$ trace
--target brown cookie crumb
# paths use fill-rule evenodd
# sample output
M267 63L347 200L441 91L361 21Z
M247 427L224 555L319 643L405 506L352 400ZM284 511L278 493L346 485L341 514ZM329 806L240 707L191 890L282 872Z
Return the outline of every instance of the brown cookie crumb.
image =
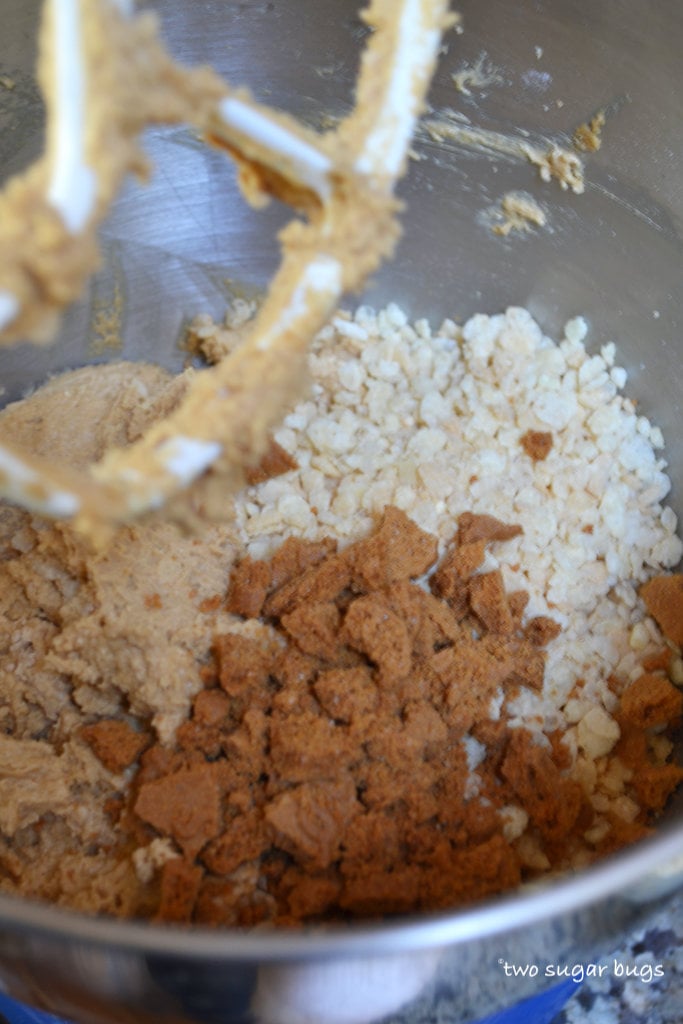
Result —
M335 781L306 783L287 790L270 802L265 809L265 818L273 833L278 844L294 853L304 863L318 869L325 869L337 858L347 825L363 809L356 798L356 788L351 778L347 776Z
M536 616L529 621L524 630L525 637L534 645L540 647L544 647L559 635L561 631L561 626L557 621L547 616Z
M558 845L569 836L582 809L583 798L580 786L575 782L562 776L547 750L542 747L527 730L515 728L512 732L501 771L526 810L532 822L546 841Z
M89 745L97 757L109 771L118 774L135 763L140 755L151 743L151 738L148 733L137 731L124 721L111 719L107 719L82 728L80 735Z
M644 673L627 687L621 698L621 712L624 719L642 729L647 729L665 725L680 717L683 712L683 693L674 686L663 676L651 673Z
M160 903L155 919L160 922L171 923L187 923L191 921L203 874L201 867L177 857L165 862L161 868L160 893Z
M522 534L522 527L517 524L506 524L492 516L485 514L476 514L465 512L458 517L458 542L461 546L479 541L505 541Z
M469 606L488 632L504 635L508 635L512 632L513 624L512 615L508 604L501 572L498 570L473 576L469 583Z
M436 561L438 546L436 538L423 531L401 510L390 506L385 509L378 530L369 537L351 546L346 553L356 585L362 590L371 590L390 586L402 579L412 579L422 576Z
M275 440L271 438L266 452L257 466L245 470L245 477L248 485L254 485L262 483L269 479L298 468L298 462L278 444Z
M528 430L520 439L520 444L528 456L535 461L542 461L547 457L552 449L553 443L553 437L551 432Z
M672 574L655 577L644 584L640 589L640 595L645 603L649 613L657 622L665 636L678 646L683 646L683 574Z
M221 819L220 796L211 764L206 764L179 770L141 786L134 807L135 813L162 834L170 835L178 844L190 860L194 857L205 844L219 832Z
M343 621L343 635L348 644L364 654L379 669L379 682L388 684L404 677L411 671L411 646L405 623L392 609L388 601L380 594L367 594L353 601L347 611Z
M237 565L233 571L226 600L226 609L234 614L250 618L256 618L260 615L269 590L271 585L271 567L265 562L256 560L246 557Z

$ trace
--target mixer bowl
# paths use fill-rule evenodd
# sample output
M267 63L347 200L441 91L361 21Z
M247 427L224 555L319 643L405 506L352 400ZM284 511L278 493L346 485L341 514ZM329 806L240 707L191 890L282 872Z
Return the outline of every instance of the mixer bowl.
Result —
M395 259L376 276L362 299L376 306L397 300L410 315L461 320L478 311L496 312L511 304L526 306L552 336L568 318L581 313L590 322L589 349L613 340L630 377L629 392L665 434L674 509L683 512L683 445L680 441L683 327L683 134L680 130L680 98L683 94L683 7L673 0L646 7L638 0L595 4L588 0L461 0L464 33L451 31L429 101L434 111L454 110L473 125L521 140L568 142L575 127L600 109L608 111L603 147L586 158L586 190L581 196L541 181L532 164L517 155L420 134L408 177L400 188L407 205L403 238ZM11 995L84 1024L139 1022L367 1022L395 1014L416 997L426 1005L447 991L453 1021L479 1018L549 986L542 966L593 962L683 884L683 800L673 800L656 835L586 870L461 910L376 924L309 929L294 933L187 930L95 919L6 897L0 899L0 977ZM201 310L220 316L230 295L259 295L277 266L276 231L290 216L278 206L252 211L240 199L231 165L182 128L149 131L145 144L157 171L145 189L131 182L117 202L103 232L104 263L81 303L67 314L57 345L41 350L22 345L2 355L3 399L12 400L54 371L111 358L146 359L177 370L184 362L177 342L189 318ZM233 83L248 85L259 98L290 111L315 127L348 111L364 28L357 16L357 0L158 0L166 41L174 54L187 63L210 62ZM24 168L41 149L42 108L33 77L38 0L0 0L0 69L15 85L0 96L0 178ZM548 214L547 229L502 238L492 233L483 213L506 192L520 190L533 196ZM117 291L126 298L121 319L122 351L93 351L93 311L112 303ZM451 75L481 59L495 78L469 92L457 91ZM502 960L540 967L500 984Z

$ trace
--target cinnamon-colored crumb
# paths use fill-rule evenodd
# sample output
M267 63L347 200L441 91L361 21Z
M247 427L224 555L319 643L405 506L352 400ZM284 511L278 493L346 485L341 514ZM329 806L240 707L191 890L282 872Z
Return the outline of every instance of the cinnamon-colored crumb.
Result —
M219 832L221 821L220 796L211 764L205 764L179 770L141 786L134 807L136 815L160 832L172 836L189 859L193 858L205 844Z
M652 673L644 673L627 687L621 698L621 713L625 720L643 729L647 729L665 725L680 717L683 712L683 693L670 683L665 677Z
M543 748L527 730L513 730L502 767L502 775L509 782L534 825L547 843L557 846L570 835L582 809L583 797L579 784L563 776L555 764L549 751Z
M265 810L265 819L274 843L291 854L304 866L310 865L314 869L323 869L339 858L341 845L344 840L347 825L355 816L363 812L362 804L357 800L355 784L351 776L342 774L339 778L323 781L305 782L284 791L267 804Z
M271 584L271 567L265 562L256 560L246 557L237 565L233 571L226 601L226 609L234 614L243 616L247 618L256 618L260 615Z
M528 622L524 630L525 637L535 646L544 647L561 633L561 626L557 621L547 616L536 616Z
M513 625L512 615L508 604L501 572L498 570L473 576L469 583L469 601L471 609L488 632L509 636L512 631Z
M351 603L343 620L343 636L349 645L363 654L378 669L378 684L387 686L406 677L411 670L411 645L406 625L402 618L393 611L387 598L382 594L373 593L361 596Z
M340 638L341 613L333 601L318 603L308 603L298 606L290 613L282 616L280 621L290 639L304 653L325 661L334 662L340 658L343 642Z
M451 547L440 578L455 577L464 589L456 594L445 581L442 588L452 599L426 591L414 581L434 565L438 543L397 509L387 508L376 532L339 553L333 542L286 542L270 563L242 562L233 573L227 605L246 616L256 611L266 615L283 642L264 644L238 633L216 637L213 650L217 668L193 702L192 717L179 729L175 751L153 748L142 757L132 820L172 839L185 856L164 872L159 917L169 920L188 920L188 903L195 894L190 919L208 923L243 923L266 918L287 924L325 913L390 913L406 909L435 908L488 893L521 877L516 853L505 839L494 804L463 803L469 765L458 740L470 726L487 722L490 701L507 678L524 671L517 654L529 655L520 627L524 602L517 599L514 619L499 574L476 575L492 537L517 535L520 530L487 517L464 517L460 529L475 538ZM265 891L233 884L242 871L253 871L255 879L266 864ZM493 770L493 786L505 791L506 781ZM195 860L201 870L186 876L184 865Z
M331 538L324 538L320 541L309 541L292 537L287 539L275 553L270 563L271 579L271 585L273 589L279 588L295 578L300 576L307 570L317 565L337 550L336 541Z
M683 768L673 763L640 767L633 780L633 790L639 802L651 812L658 813L663 809L667 801L683 780Z
M298 467L298 462L278 444L275 440L271 438L266 452L257 466L246 470L245 475L246 480L249 485L254 485L262 483L269 479L283 474Z
M354 583L359 591L390 587L401 579L414 579L423 575L436 561L438 546L437 539L423 531L399 509L389 506L385 511L378 530L371 536L352 545L346 554L346 560L351 568Z
M138 731L124 721L112 719L106 719L83 727L80 734L92 749L95 754L108 770L117 774L134 764L144 749L150 745L151 737L147 733Z
M186 923L191 920L198 894L203 873L201 867L178 857L166 861L161 868L160 877L160 903L155 919L169 923Z
M551 432L529 430L520 438L520 442L527 455L534 461L541 461L545 459L551 451L553 443L553 437Z
M640 594L650 614L656 621L667 638L679 646L683 645L683 574L672 574L655 577L644 584L640 589Z
M201 854L201 861L214 875L230 875L243 864L256 860L261 854L266 843L264 822L260 814L252 808L249 812L236 814L229 822L224 832L210 841Z
M643 670L646 672L662 671L667 672L670 670L672 658L672 650L668 647L664 647L659 651L654 653L643 658L642 663Z
M515 524L506 524L492 516L485 514L475 514L467 512L458 516L458 544L463 545L482 540L487 541L503 541L511 539L523 533L521 525Z

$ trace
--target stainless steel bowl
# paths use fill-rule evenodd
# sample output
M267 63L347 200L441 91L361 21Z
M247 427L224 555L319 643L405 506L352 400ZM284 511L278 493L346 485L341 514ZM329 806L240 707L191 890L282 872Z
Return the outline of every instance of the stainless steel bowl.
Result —
M640 0L486 0L461 0L464 34L451 33L431 97L433 109L454 108L479 127L529 138L567 139L576 125L602 107L609 112L602 149L587 158L585 195L577 196L541 182L529 162L422 137L402 192L406 200L405 235L395 261L378 275L365 296L375 306L396 298L410 313L435 320L525 304L550 334L578 312L588 317L592 348L614 339L641 409L661 426L667 438L674 506L683 511L681 421L683 142L679 105L683 90L683 7L675 0L646 5ZM615 944L623 931L683 885L683 800L676 800L655 837L576 875L462 910L380 924L287 933L184 930L94 919L8 898L0 898L0 977L13 995L80 1022L238 1022L256 1018L271 1024L361 1022L393 1013L417 996L428 1004L440 987L450 992L453 1021L481 1016L550 984L542 973L500 982L500 958L537 965L586 963ZM128 186L104 230L105 263L82 303L68 314L59 343L48 351L22 346L1 357L6 400L57 370L112 356L92 354L92 310L120 288L125 298L123 356L179 368L184 357L175 344L187 319L200 309L220 314L230 293L263 290L278 261L274 233L289 215L275 206L256 214L239 199L231 166L181 128L150 132L146 144L157 169L149 187ZM165 35L174 53L189 63L209 61L235 83L249 84L256 95L313 123L348 110L364 28L357 18L357 0L159 0ZM12 77L14 89L0 91L0 178L17 172L41 147L41 106L32 75L38 0L0 0L0 73ZM482 212L510 189L531 192L548 212L549 228L524 236L496 237L482 222ZM468 95L456 91L451 75L485 54L502 80Z

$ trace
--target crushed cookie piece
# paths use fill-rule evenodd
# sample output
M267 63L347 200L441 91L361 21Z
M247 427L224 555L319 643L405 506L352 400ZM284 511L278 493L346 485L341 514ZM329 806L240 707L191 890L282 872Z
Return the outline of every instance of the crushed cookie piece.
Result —
M268 679L271 667L271 658L269 652L253 639L237 634L225 634L214 638L213 651L218 663L218 677L220 686L230 696L247 698L264 690Z
M277 617L292 611L301 603L334 601L350 585L352 576L350 567L346 558L342 555L332 554L307 569L299 576L294 577L270 594L265 603L263 611L266 616Z
M513 668L514 660L508 648L487 638L477 640L464 638L458 646L441 650L430 659L429 666L441 683L441 699L450 726L464 733L480 718L485 717L489 702Z
M506 541L522 534L522 526L515 524L506 524L491 515L465 512L458 517L458 541L459 545L471 544L477 541Z
M278 589L295 578L300 576L307 570L317 565L337 550L337 542L331 538L324 538L319 541L309 541L289 536L275 553L270 563L271 585L273 589Z
M662 731L683 711L683 696L657 666L623 691L618 679L607 681L618 704L612 717L594 707L574 726L574 745L563 740L571 731L520 728L510 726L513 699L543 693L547 645L558 635L561 625L547 614L524 619L529 597L523 590L506 594L501 570L483 571L488 545L517 537L522 529L486 515L462 514L457 533L426 585L419 577L434 564L435 540L412 526L402 512L387 508L375 534L339 550L334 542L286 541L269 562L240 563L233 572L227 604L268 617L265 632L222 634L213 642L214 667L204 666L204 689L193 698L191 718L180 726L173 749L154 745L141 753L131 806L114 808L115 818L135 842L149 843L151 828L181 853L173 867L156 866L157 919L249 928L263 922L284 926L361 914L385 915L451 907L454 902L478 899L570 862L574 850L592 858L642 836L683 775L683 770L667 762L670 745ZM599 814L592 801L608 801Z
M289 718L273 717L270 727L270 758L274 780L282 780L285 784L332 780L347 766L354 756L361 758L361 753L355 746L347 731L329 719L311 711L294 715Z
M138 731L124 721L117 719L107 719L82 727L80 735L89 745L97 757L107 769L115 774L119 774L135 763L139 756L152 743L149 733Z
M553 436L551 432L529 430L520 437L520 443L525 452L534 461L543 461L549 454L552 449L553 441Z
M341 614L335 602L328 601L319 603L308 603L298 606L290 613L282 616L280 621L290 639L306 654L330 662L339 658L341 645L339 637L341 618Z
M340 894L341 884L340 880L329 874L317 875L301 871L289 871L284 883L288 887L287 902L292 919L296 922L307 919L317 919L337 903Z
M162 866L160 872L160 901L155 920L166 923L189 923L192 918L203 875L202 868L177 856L166 861Z
M158 831L171 836L178 844L188 858L192 859L209 840L216 836L220 828L221 814L219 794L214 773L209 763L179 770L141 786L134 806L135 814Z
M229 875L236 871L241 865L258 859L265 844L265 824L260 813L253 811L249 813L241 813L232 818L225 832L210 841L201 853L201 860L207 869L216 875Z
M230 706L230 700L224 693L216 689L201 690L194 700L192 718L203 726L214 727L224 724L229 714Z
M549 843L558 844L569 835L582 809L583 799L580 786L572 780L563 777L549 754L526 729L515 729L512 733L501 769L502 775L509 783L541 835Z
M401 579L414 579L423 575L436 561L438 546L436 538L422 530L402 511L389 505L385 510L378 529L371 536L352 545L345 553L351 567L354 583L361 591L389 587Z
M658 624L665 636L675 644L679 646L683 646L683 574L671 574L652 578L641 587L639 592L649 612Z
M305 783L285 791L268 804L265 809L265 818L279 844L285 849L290 850L306 864L310 864L313 868L324 869L337 858L347 824L363 809L356 799L356 786L348 775L335 781Z
M642 667L645 672L650 672L663 671L669 673L673 657L673 653L670 648L665 647L653 654L645 656L642 660Z
M379 691L372 678L372 672L369 666L360 665L352 668L333 669L321 672L313 685L313 690L324 711L335 721L347 724L355 720L360 716L368 715L377 709L379 702Z
M554 639L561 633L561 625L555 620L547 616L537 616L529 620L524 629L524 636L535 646L540 647L544 647Z
M470 608L488 632L507 636L512 632L513 624L512 615L507 600L505 589L501 572L497 570L492 572L479 574L472 577L469 582L468 588Z
M245 470L246 483L251 486L262 483L269 479L298 468L298 462L271 437L268 448L258 465Z
M640 768L634 777L632 784L634 792L640 804L650 812L658 813L662 810L670 797L683 780L683 767L673 763L668 763L659 765L650 765Z
M466 582L482 564L486 554L487 540L483 538L472 541L461 541L456 545L451 545L430 579L430 587L433 593L447 601L458 620L464 618L469 610L469 591Z
M643 673L627 687L621 698L621 714L626 721L642 729L648 729L666 725L680 717L683 712L683 693L662 676L652 673Z
M261 614L268 592L271 586L271 567L265 562L246 557L237 564L233 571L225 604L227 611L248 618L258 618Z
M408 633L404 622L393 612L389 603L381 594L369 594L358 598L350 604L343 621L343 635L349 645L360 651L374 664L378 667L380 683L388 685L407 676L411 667L411 648Z

